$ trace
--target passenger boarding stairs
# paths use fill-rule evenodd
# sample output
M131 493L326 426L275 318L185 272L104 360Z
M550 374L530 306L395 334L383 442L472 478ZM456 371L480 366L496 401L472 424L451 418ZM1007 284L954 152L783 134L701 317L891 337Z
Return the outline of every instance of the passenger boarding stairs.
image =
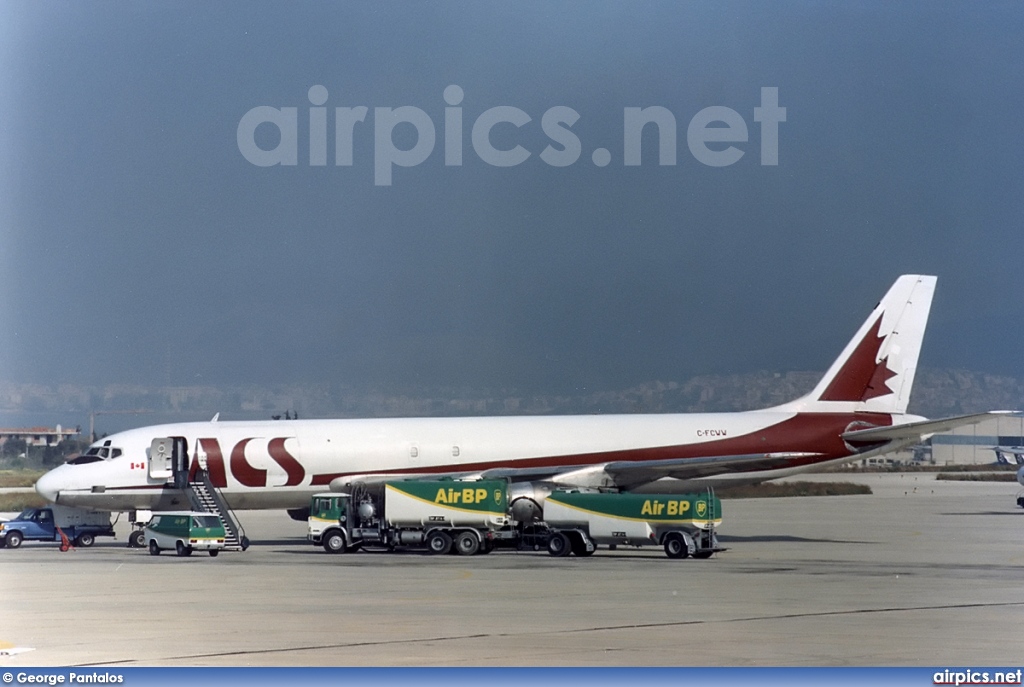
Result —
M168 478L167 486L184 492L193 510L216 515L223 525L226 533L225 548L231 550L247 550L249 541L226 501L210 480L205 458L198 459L196 469L192 471L185 437L157 437L152 440L150 451L149 476L153 478Z
M221 495L211 483L207 470L197 470L192 479L188 480L185 490L193 509L217 515L226 531L225 550L246 550L249 545L249 541L230 508Z

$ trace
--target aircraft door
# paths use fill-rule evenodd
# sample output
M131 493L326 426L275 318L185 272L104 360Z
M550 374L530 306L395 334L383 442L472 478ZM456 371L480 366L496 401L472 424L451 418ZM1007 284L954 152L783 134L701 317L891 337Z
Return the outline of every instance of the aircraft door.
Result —
M174 440L170 438L157 438L152 441L149 453L149 478L155 480L166 480L171 478L173 474L173 464Z
M187 447L187 441L182 437L174 437L173 442L172 465L174 484L176 488L183 489L187 486L189 470L189 457Z
M188 481L189 465L186 440L182 437L164 437L154 439L149 450L149 478L156 480L166 480L173 479L174 486L180 489L185 487Z

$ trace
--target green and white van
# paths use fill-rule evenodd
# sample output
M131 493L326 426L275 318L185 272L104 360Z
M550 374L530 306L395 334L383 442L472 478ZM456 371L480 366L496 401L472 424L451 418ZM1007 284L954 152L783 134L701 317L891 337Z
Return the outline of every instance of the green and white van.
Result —
M151 555L159 555L162 550L175 550L178 556L190 556L194 550L207 550L210 556L216 556L225 546L225 529L218 516L209 513L195 512L164 512L155 514L145 528L144 537Z

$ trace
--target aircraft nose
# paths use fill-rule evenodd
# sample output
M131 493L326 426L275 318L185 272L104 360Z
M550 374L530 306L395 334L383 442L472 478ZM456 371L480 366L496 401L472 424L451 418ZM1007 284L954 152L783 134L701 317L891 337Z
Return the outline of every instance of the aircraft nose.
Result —
M55 475L56 470L51 470L40 477L35 484L35 491L48 502L52 503L56 503L59 495L59 488L61 479L59 475Z

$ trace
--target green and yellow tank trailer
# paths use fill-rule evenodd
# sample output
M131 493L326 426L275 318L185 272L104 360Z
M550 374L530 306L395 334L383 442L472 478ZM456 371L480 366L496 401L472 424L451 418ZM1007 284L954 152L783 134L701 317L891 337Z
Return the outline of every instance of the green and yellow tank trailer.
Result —
M534 490L526 496L520 486L513 490L507 480L460 481L456 480L406 480L354 486L350 493L332 492L313 496L308 519L308 540L332 553L356 550L365 545L385 547L390 550L422 547L435 554L454 552L464 555L487 553L499 546L534 551L545 547L552 556L590 556L598 547L661 546L670 558L706 558L721 549L714 531L721 522L721 501L710 492L694 494L643 494L566 490ZM528 499L529 507L516 506L519 499Z

